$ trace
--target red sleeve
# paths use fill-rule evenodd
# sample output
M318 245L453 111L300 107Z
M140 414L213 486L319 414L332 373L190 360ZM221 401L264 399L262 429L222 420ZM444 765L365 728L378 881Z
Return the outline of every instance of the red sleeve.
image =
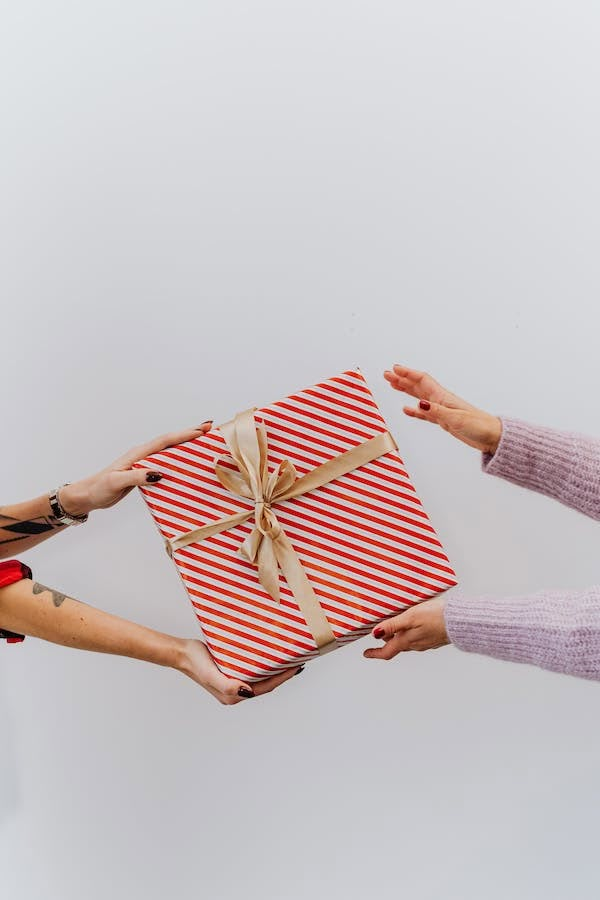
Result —
M23 579L32 577L31 569L26 565L17 560L0 561L0 588L16 582ZM18 643L24 641L24 636L5 630L0 627L0 639L6 639L8 643Z

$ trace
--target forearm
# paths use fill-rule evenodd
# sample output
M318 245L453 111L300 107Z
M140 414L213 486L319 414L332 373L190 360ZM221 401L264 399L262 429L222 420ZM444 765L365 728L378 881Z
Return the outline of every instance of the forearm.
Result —
M504 598L485 596L470 598L458 592L448 595L445 611L446 628L450 641L462 650L486 655L501 659L532 664L546 669L600 681L600 586L595 586L583 591L545 591L529 595Z
M481 460L482 470L551 497L595 519L600 519L600 440L575 432L562 431L528 423L518 419L502 417L502 433L495 453L484 453Z
M48 493L34 499L0 508L0 560L18 555L59 533L67 530L67 526L61 525L53 515L49 500ZM60 500L66 512L72 515L80 515L86 512L83 490L76 485L68 485L60 489Z
M185 644L184 640L155 631L104 612L29 579L24 579L0 589L0 624L7 630L43 639L54 643L79 649L125 656L176 668L181 668Z

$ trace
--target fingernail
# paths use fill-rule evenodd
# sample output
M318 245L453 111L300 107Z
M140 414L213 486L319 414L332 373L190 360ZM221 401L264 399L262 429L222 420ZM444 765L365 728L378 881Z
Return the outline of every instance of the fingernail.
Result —
M420 400L419 402L419 406L422 410L426 411L430 411L431 406L430 402L426 400Z
M244 698L252 698L255 696L254 692L244 687L240 687L238 690L238 695Z
M213 421L212 418L211 420L207 420L202 423L201 424L201 425L196 427L198 431L199 430L201 429L206 425L212 425Z
M384 629L380 627L376 627L373 631L373 636L377 639L382 638L384 635Z
M301 666L300 666L293 677L294 677L304 671L305 666L303 665Z
M154 483L159 481L162 477L162 473L155 471L149 471L146 475L146 481L150 483Z

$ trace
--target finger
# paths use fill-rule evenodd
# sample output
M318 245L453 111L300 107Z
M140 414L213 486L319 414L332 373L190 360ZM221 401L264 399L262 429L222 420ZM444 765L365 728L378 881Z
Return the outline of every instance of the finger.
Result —
M393 369L384 371L384 376L394 389L404 392L418 399L432 396L436 388L441 392L441 388L435 380L426 373L397 364L391 368Z
M394 389L404 392L418 399L424 399L441 404L452 409L475 410L474 406L441 385L428 373L408 368L396 363L392 368L384 373L386 379Z
M465 414L463 410L449 408L440 404L426 400L420 400L418 407L404 407L403 410L408 416L439 425L445 430L452 432L459 430L461 425L465 418Z
M240 702L246 699L251 699L256 696L253 686L237 679L229 678L221 673L219 673L218 677L211 680L211 684L221 695L223 699L222 701L230 705Z
M133 487L151 484L158 482L163 478L163 474L157 470L141 467L122 471L115 471L110 474L110 486L115 492L120 491L124 491Z
M387 641L394 637L398 632L402 632L411 627L413 618L411 609L408 609L393 617L387 619L379 623L372 630L372 636L377 639L381 639Z
M250 699L255 696L252 685L239 679L229 677L220 671L210 656L210 664L202 679L202 685L227 706L240 702L245 699Z
M419 407L414 407L404 406L403 411L407 416L427 421L427 418L425 414Z
M194 428L164 434L144 444L137 449L137 454L136 461L173 446L187 442L209 431L212 426L212 420L208 420L199 426Z
M303 671L303 666L298 667L300 668L294 667L289 669L282 673L254 683L253 684L254 691L257 696L267 693L273 690Z
M363 656L368 659L376 659L389 660L393 658L399 653L405 651L410 650L408 633L403 633L396 635L383 646L379 647L368 648L364 651Z
M187 442L196 438L210 430L212 426L212 420L207 420L199 426L191 429L187 429L180 431L163 434L137 447L133 448L123 457L123 463L131 465L134 462L144 459L169 447Z

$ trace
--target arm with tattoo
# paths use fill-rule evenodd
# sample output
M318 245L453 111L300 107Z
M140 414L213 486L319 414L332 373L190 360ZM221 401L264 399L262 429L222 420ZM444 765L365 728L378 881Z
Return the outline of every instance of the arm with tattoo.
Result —
M49 588L35 581L32 586L32 591L34 595L36 595L47 591L51 594L54 605L57 608L61 606L65 599L67 599L67 595L61 592L51 588Z
M3 627L9 630L75 648L130 656L168 665L175 665L185 642L177 638L167 636L111 615L86 604L61 591L29 579L23 579L0 589L0 619Z
M0 508L0 558L5 558L17 555L35 546L54 534L67 529L53 517L47 494L34 500Z
M295 667L252 686L240 680L227 677L218 669L203 642L199 640L185 639L162 633L94 608L60 591L26 578L0 588L0 622L6 630L39 638L61 645L79 649L123 656L146 661L176 669L205 688L222 703L229 705L270 691L297 673L299 669Z

